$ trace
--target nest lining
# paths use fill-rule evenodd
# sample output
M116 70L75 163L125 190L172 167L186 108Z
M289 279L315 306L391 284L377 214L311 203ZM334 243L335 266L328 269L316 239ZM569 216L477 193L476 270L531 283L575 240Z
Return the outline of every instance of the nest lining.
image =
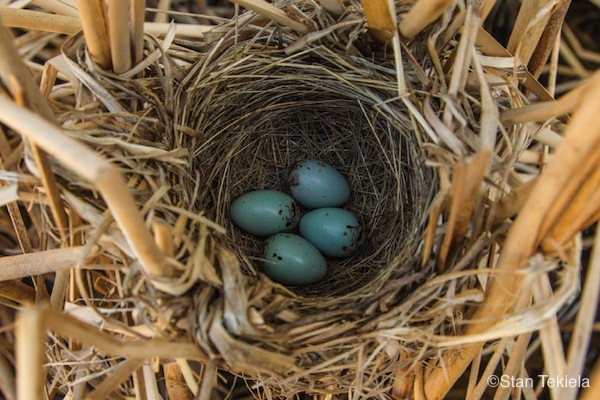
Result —
M180 124L192 127L200 136L190 144L192 156L189 189L200 187L196 202L191 206L227 229L228 234L224 239L226 246L235 252L247 273L255 276L260 270L261 240L242 232L232 224L228 215L229 205L234 199L251 190L274 189L289 192L286 177L290 167L297 161L308 158L316 158L334 165L349 181L352 193L346 208L356 214L363 225L368 239L364 248L350 259L328 259L329 273L324 281L295 291L306 296L338 296L360 290L370 281L374 281L389 268L399 275L407 273L415 267L405 261L412 256L419 239L417 232L424 222L433 183L433 174L418 151L418 142L407 114L400 102L383 103L395 90L394 82L389 78L361 69L342 68L339 64L333 67L330 52L315 49L300 56L287 57L282 51L243 51L245 45L228 49L216 62L202 66L203 73L181 88L186 97L181 102L184 106Z

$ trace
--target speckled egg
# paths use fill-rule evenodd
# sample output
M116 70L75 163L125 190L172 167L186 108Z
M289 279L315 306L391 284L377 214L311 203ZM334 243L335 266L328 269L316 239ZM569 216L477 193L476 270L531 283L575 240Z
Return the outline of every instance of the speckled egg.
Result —
M245 194L236 199L232 204L230 210L230 215L233 222L240 228L249 233L259 236L269 236L277 233L290 231L297 226L300 216L300 208L294 199L290 196L282 192L271 190L257 190Z
M348 182L336 168L322 161L310 159L297 162L290 172L288 179L292 196L302 205L308 208L315 208L340 206L347 202L350 196L350 188Z
M329 208L320 208L309 212L302 217L299 224L299 228L301 235L314 245L325 255L333 257L347 257L356 253L363 244L365 239L362 228L355 215L348 211L340 208L327 207Z
M285 233L279 233L268 238L265 243L264 252L264 272L273 280L280 283L293 286L314 284L319 281L326 275L327 269L326 261L323 256L316 247L303 238L297 235Z

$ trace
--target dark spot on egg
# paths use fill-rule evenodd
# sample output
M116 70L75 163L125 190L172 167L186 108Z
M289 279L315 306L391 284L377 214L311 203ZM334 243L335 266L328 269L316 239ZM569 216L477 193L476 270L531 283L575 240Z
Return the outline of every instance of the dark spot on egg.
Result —
M279 215L282 215L283 211L281 208L278 212Z
M349 233L345 231L343 234L343 236L347 236L348 234Z
M342 251L347 252L349 251L349 248L346 246L342 246Z
M298 175L292 172L289 176L288 179L288 181L291 187L295 187L300 185L298 184L300 184Z
M289 212L290 212L292 221L295 218L299 211L299 207L295 202L288 206L287 207Z
M297 204L298 203L293 202L291 208L292 206L292 212L295 213L298 211L299 207Z

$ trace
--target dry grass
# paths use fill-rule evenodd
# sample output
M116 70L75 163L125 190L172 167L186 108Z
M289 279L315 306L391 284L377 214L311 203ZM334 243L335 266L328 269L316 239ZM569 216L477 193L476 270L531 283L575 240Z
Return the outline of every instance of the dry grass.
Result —
M19 314L16 371L19 396L36 399L43 384L53 396L69 393L75 398L158 394L163 372L171 395L183 384L190 389L177 396L209 398L223 388L219 371L245 379L259 398L289 398L303 391L327 399L343 392L353 398L399 398L412 391L416 398L443 398L470 364L467 394L476 400L488 390L486 379L500 364L506 374L526 376L529 353L540 347L548 374L580 373L595 310L584 307L575 323L576 337L567 358L561 344L558 316L579 291L581 247L576 235L599 218L600 201L593 186L598 178L600 130L589 130L599 111L597 75L559 101L531 104L527 90L544 100L553 98L521 65L536 51L550 52L542 37L556 31L522 22L536 9L527 6L509 44L520 58L515 58L481 29L480 11L454 2L423 16L409 29L414 40L402 42L391 14L376 22L382 7L363 17L359 2L347 3L342 19L337 2L283 1L281 12L262 1L244 1L264 15L245 13L204 34L201 43L175 39L171 29L162 40L145 36L143 62L128 70L129 59L139 60L140 42L129 55L125 38L115 38L108 48L88 55L81 34L65 40L59 56L47 57L42 83L48 103L9 62L0 63L3 81L0 152L5 165L3 194L11 209L2 219L12 246L45 251L2 260L7 280L19 277L18 265L36 262L35 274L58 271L50 294L22 283L0 288L4 305L51 302ZM286 187L286 172L295 161L309 157L328 161L348 177L353 193L348 207L358 215L369 233L365 249L350 259L331 262L327 280L310 288L292 289L273 283L260 272L260 242L236 229L228 219L228 204L247 190ZM592 258L583 296L591 305L598 293L597 250ZM118 57L121 75L98 67L109 51ZM49 362L29 385L22 371L40 369L44 351ZM410 6L397 3L399 33L409 31L402 17ZM57 119L42 120L7 98L39 114L50 108ZM0 359L0 370L11 372L12 349ZM575 390L552 389L554 396L573 398ZM118 171L126 191L106 179ZM11 399L16 389L0 379L0 387ZM17 204L28 205L29 232ZM53 166L34 154L36 147L48 153ZM24 147L12 130L36 144ZM45 331L51 332L45 349L38 344ZM530 387L517 395L530 398L537 394ZM16 55L4 39L3 55ZM421 0L418 6L427 11L432 2ZM21 159L28 169L15 170ZM377 41L390 38L391 47ZM34 37L48 45L50 38ZM573 111L572 117L554 118Z

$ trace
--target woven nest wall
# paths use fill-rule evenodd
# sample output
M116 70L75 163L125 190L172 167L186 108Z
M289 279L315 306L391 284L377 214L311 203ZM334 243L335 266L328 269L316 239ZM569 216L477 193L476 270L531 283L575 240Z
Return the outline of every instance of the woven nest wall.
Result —
M400 398L411 391L415 370L441 376L462 354L463 346L489 339L491 352L497 338L529 331L572 300L578 284L578 248L568 245L557 254L554 242L546 242L546 251L526 260L526 272L508 273L510 281L535 282L542 274L553 288L554 297L538 297L533 304L520 289L513 293L517 307L501 303L496 314L477 315L489 294L489 286L514 216L522 204L515 194L531 194L521 172L539 174L520 161L523 153L565 130L564 122L550 118L543 124L514 124L497 116L527 102L513 70L480 57L467 33L428 45L428 41L452 30L461 18L468 28L477 12L458 5L401 49L405 55L400 66L391 47L371 41L360 5L353 3L340 23L311 1L285 1L277 4L303 21L315 34L300 35L249 11L207 33L202 43L145 37L145 61L138 70L121 76L103 70L90 58L83 35L75 35L63 45L64 69L77 84L68 91L56 86L50 103L64 132L116 166L131 191L142 216L173 271L174 277L149 275L121 221L112 214L105 194L63 162L54 165L64 202L80 221L69 234L84 245L85 257L79 257L71 310L93 325L100 323L82 309L95 310L111 335L128 338L139 335L198 345L205 387L211 387L216 370L246 379L259 398L290 398L301 393L330 395L348 392L358 398ZM236 229L229 217L230 202L252 189L287 189L287 172L296 161L314 157L336 166L349 181L353 193L346 207L357 215L368 233L365 247L351 258L332 261L325 281L308 287L288 288L273 282L261 272L261 241ZM78 355L65 353L57 339L48 351L51 375L59 381L72 373ZM63 240L54 219L46 211L42 216L54 243ZM446 64L458 54L467 57L472 64ZM32 157L25 160L33 175L40 174ZM481 330L468 330L483 321Z

